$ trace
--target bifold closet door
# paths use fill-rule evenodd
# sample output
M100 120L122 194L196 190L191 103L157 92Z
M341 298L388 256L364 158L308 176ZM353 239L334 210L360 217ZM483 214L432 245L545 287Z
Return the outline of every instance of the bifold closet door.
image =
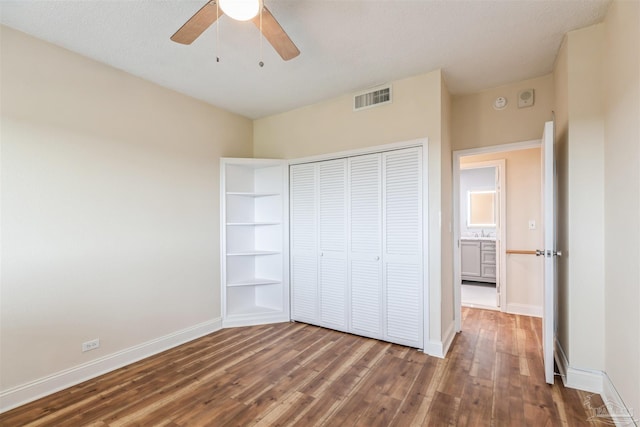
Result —
M290 237L291 301L291 316L293 320L317 324L319 320L318 291L317 238L318 211L317 206L317 166L312 164L291 165L290 172Z
M320 321L321 325L344 331L348 330L347 321L347 246L346 187L347 175L345 158L318 163L319 232L319 301Z
M423 260L422 193L422 158L421 147L387 152L382 154L383 192L383 273L385 332L384 339L393 342L423 348Z
M382 217L381 176L381 154L374 154L349 158L349 201L350 245L349 262L351 311L351 328L354 333L375 338L384 338L383 323L382 257Z
M292 319L420 348L423 348L423 332L422 163L421 148L411 148L342 159L290 166L291 258Z
M347 331L347 242L346 191L346 159L291 166L290 174L291 196L291 263L292 289L292 319Z

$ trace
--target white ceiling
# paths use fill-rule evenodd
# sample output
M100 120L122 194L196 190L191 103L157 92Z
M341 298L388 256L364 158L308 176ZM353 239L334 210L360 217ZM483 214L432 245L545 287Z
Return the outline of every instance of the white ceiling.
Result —
M450 91L455 94L468 93L550 73L564 33L602 21L610 0L366 0L264 0L266 4L301 51L301 56L287 62L283 61L265 40L263 47L264 68L259 68L260 54L259 30L250 22L241 23L224 16L190 46L176 44L168 38L204 4L207 0L138 0L10 1L0 0L0 19L1 23L161 85L251 118L263 117L402 78L442 68ZM216 39L219 24L219 45Z

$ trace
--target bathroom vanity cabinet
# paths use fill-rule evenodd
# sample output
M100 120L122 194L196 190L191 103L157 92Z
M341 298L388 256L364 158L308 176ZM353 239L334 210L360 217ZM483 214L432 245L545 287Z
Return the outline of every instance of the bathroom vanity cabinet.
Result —
M495 240L461 239L461 276L462 280L493 283L496 283L496 247Z

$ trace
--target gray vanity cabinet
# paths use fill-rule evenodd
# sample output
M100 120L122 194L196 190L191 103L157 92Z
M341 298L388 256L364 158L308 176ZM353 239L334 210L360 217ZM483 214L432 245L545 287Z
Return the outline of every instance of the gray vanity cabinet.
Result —
M475 240L469 240L463 239L461 242L461 276L462 280L496 283L496 246L495 241Z

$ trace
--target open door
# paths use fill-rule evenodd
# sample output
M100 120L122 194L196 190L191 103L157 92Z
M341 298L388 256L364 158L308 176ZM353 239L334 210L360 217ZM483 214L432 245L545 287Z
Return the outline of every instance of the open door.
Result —
M496 277L496 307L500 308L501 311L506 311L506 307L502 303L502 284L504 280L504 276L502 273L502 265L503 242L501 237L502 235L502 225L504 212L502 208L502 180L501 173L503 173L504 167L504 159L502 162L502 166L499 165L495 167L495 184L494 211L496 212L495 219L495 234L496 238L495 242L496 248L495 254L496 267L495 265Z
M562 254L556 249L556 213L557 207L556 176L554 152L554 122L550 121L545 123L542 141L543 171L543 205L544 227L544 250L536 250L536 256L544 256L544 297L543 320L543 348L545 375L546 383L554 384L554 348L556 332L556 321L557 313L556 306L557 284L557 275L556 271L557 257Z

